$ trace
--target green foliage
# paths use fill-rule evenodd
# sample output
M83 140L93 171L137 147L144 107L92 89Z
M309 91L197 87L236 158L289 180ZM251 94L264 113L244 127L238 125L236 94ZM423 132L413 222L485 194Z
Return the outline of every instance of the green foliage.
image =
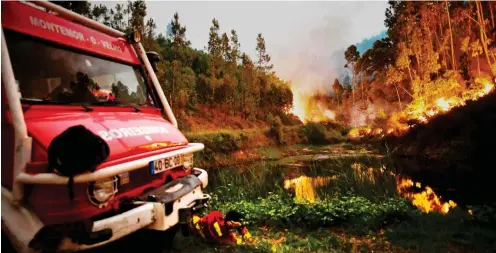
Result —
M87 1L49 1L51 2L58 5L87 17L92 17L92 13L91 4ZM99 5L97 8L100 7Z
M446 252L451 250L454 244L462 248L470 249L469 252L494 252L496 249L493 242L496 237L496 232L492 226L482 226L472 221L473 218L465 211L459 209L455 209L447 215L435 214L412 213L407 221L394 225L387 229L386 234L387 238L393 243L403 248L410 249L419 252Z
M203 143L210 151L225 153L233 151L238 150L241 146L246 137L242 134L236 134L228 132L221 132L217 133L205 134L191 135L187 137L192 142L198 142Z
M271 58L269 54L266 53L266 49L265 40L261 33L259 33L257 37L257 44L256 49L258 57L258 61L257 61L259 69L266 73L271 70L273 66L270 62Z
M321 144L336 143L344 141L344 138L340 131L337 130L332 127L326 128L325 124L319 123L308 123L301 128L301 133L306 143L311 144Z
M308 124L302 127L302 132L305 137L310 144L324 144L326 141L326 129L324 125L317 123L308 123Z
M283 236L287 239L275 248L277 252L369 252L388 245L418 252L449 252L453 247L465 249L469 252L494 252L494 240L496 233L493 228L495 223L494 208L489 206L471 207L473 215L458 207L443 215L435 213L425 214L415 209L408 200L398 197L395 192L396 186L394 175L383 169L382 161L374 157L347 157L343 155L341 157L308 163L303 163L303 167L296 172L288 167L272 165L264 162L241 166L209 170L211 195L210 208L226 212L233 209L244 213L250 229L260 241L253 248L271 250L272 245L262 239L268 237L276 239ZM298 178L298 174L310 177L331 177L329 184L316 190L319 199L315 202L298 201L291 191L281 188L285 179ZM335 237L332 233L334 228L338 228L339 234L351 234L355 237L366 237L367 240L352 241ZM256 232L258 228L268 228L275 231L286 231L260 234ZM389 240L382 246L378 245L382 239ZM353 150L361 150L364 146L355 146ZM383 237L378 241L374 241L376 237ZM394 252L403 249L393 248ZM378 231L385 231L384 235Z
M227 133L220 133L215 135L212 141L213 146L219 151L224 152L233 151L239 149L241 138L237 137L234 136Z
M245 221L249 224L268 224L282 226L298 226L317 227L346 224L351 225L358 224L364 229L378 229L391 217L402 217L412 210L407 201L403 199L395 198L387 199L380 202L373 202L363 197L350 195L333 199L329 199L311 204L296 201L284 194L270 193L267 198L261 198L254 201L244 200L228 203L224 203L217 207L223 210L237 210L241 212L245 215Z
M267 121L271 126L270 130L269 131L269 135L274 138L279 145L286 145L290 144L286 141L288 141L286 137L287 133L283 130L285 130L282 124L282 122L279 116L277 116L273 117L271 113L268 114Z
M220 34L220 25L218 20L214 18L210 30L208 44L205 51L193 49L190 42L186 37L187 29L180 22L179 14L175 13L168 25L166 34L155 34L157 27L153 19L147 17L147 7L145 1L129 1L124 4L117 4L114 10L101 4L93 5L86 1L77 2L71 1L61 1L56 3L118 30L125 32L136 30L140 31L143 37L142 43L146 51L155 51L161 55L163 59L158 65L157 77L172 107L176 111L195 112L198 104L212 108L223 109L227 108L231 115L240 115L249 120L263 119L266 112L270 112L276 115L281 115L292 106L292 93L287 82L282 80L270 71L273 66L270 62L270 57L265 46L265 40L260 33L257 37L257 66L255 67L252 60L244 53L240 52L240 45L238 35L235 30L231 30L230 34ZM293 120L285 116L283 124L291 124Z

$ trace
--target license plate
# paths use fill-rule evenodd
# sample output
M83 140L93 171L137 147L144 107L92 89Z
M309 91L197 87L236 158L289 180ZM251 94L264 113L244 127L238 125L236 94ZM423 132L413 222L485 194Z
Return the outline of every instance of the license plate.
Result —
M160 173L166 170L174 168L179 166L183 164L183 159L182 155L175 155L177 156L168 157L152 161L149 163L150 173L152 175Z

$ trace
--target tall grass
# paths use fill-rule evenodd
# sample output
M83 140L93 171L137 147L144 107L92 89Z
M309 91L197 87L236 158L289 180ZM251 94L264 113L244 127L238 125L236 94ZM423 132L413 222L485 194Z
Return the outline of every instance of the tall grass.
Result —
M315 161L303 163L298 167L271 162L258 162L248 166L244 165L240 166L220 167L209 169L210 179L209 188L217 193L218 196L227 200L237 200L241 199L245 200L256 199L266 197L269 192L286 192L283 187L285 180L296 178L300 176L333 178L326 185L318 189L318 193L323 198L353 194L365 197L372 200L396 196L395 187L395 179L391 172L387 170L381 160L372 156L351 156L335 157L322 161Z
M362 227L377 227L389 216L394 213L402 214L410 209L406 200L396 197L394 176L385 170L381 160L367 156L344 156L321 161L306 162L301 166L291 166L268 162L256 163L248 167L233 167L215 168L209 170L211 179L209 187L212 192L211 208L225 211L236 209L246 215L249 222L254 223L268 223L286 226L309 226L317 227L323 224L329 225L347 223L351 224L360 223ZM298 198L298 192L297 187L307 187L312 193L312 197L316 193L317 202ZM298 179L303 176L311 179L297 181L308 185L297 185L292 189L288 187L284 188L286 180ZM319 181L326 183L317 186L313 185L311 178L327 179Z

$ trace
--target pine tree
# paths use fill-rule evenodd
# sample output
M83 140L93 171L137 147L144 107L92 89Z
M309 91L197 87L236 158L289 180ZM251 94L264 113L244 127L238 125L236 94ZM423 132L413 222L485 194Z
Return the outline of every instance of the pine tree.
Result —
M265 73L268 73L273 67L273 66L270 62L271 58L269 54L266 51L266 47L265 40L261 33L259 33L257 37L257 44L256 49L258 58L257 63L257 68Z
M345 56L345 60L347 61L347 65L344 66L348 67L351 70L352 74L352 78L351 83L352 87L353 105L354 105L355 100L354 96L355 84L355 64L360 58L360 56L356 46L352 45L347 48L347 49L344 54Z

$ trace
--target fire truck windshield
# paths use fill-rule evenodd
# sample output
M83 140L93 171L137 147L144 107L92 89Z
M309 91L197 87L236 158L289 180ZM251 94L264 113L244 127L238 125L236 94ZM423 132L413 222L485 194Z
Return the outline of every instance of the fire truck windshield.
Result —
M153 105L145 85L144 80L139 69L130 65L123 64L73 51L47 43L43 41L13 32L5 31L5 37L16 81L21 98L21 102L30 103L35 102L49 104L90 105L107 105L140 107Z

